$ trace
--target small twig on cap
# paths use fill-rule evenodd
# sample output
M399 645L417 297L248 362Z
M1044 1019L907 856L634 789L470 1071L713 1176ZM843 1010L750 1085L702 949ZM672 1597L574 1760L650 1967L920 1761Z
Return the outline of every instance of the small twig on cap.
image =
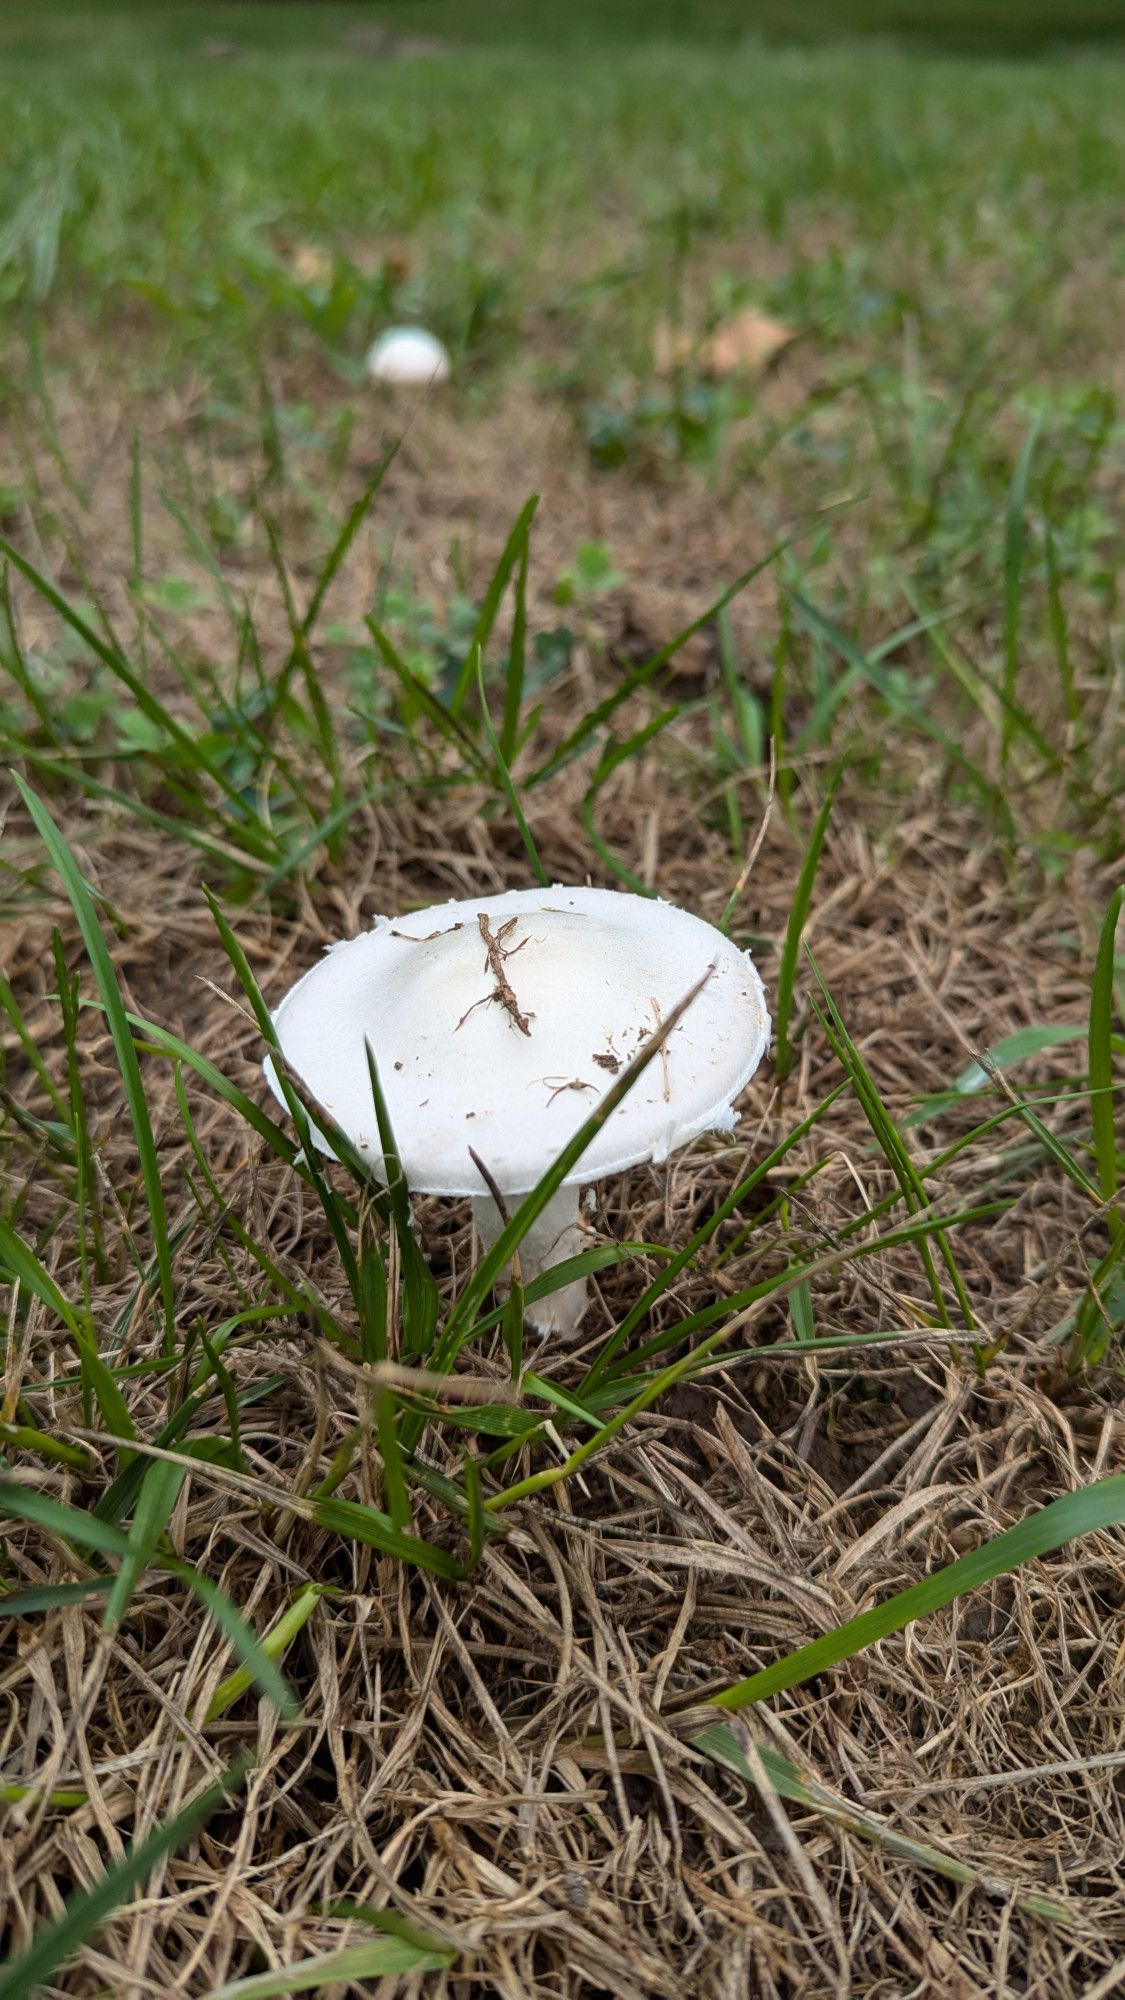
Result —
M503 941L510 933L518 920L512 917L501 929L498 935L493 934L487 915L481 911L478 915L478 927L486 949L486 969L491 971L496 982L494 990L485 999L500 1004L518 1029L526 1036L530 1037L531 1031L528 1018L521 1010L505 970L505 960L521 948L526 939L510 953L504 950ZM458 1030L476 1007L484 1002L477 1002L457 1024Z
M402 941L419 942L428 942L444 936L453 934L461 930L465 927L462 923L458 922L446 928L433 931L420 937L393 929L389 932L390 936Z

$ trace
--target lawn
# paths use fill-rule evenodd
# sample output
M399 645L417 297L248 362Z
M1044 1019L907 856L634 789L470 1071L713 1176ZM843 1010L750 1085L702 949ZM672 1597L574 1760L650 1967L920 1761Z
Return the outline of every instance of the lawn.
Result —
M292 1992L495 1996L1109 1996L1125 1977L1122 1013L1121 295L1125 69L1109 9L898 8L776 9L457 11L445 0L8 12L0 26L0 730L4 740L0 1270L7 1280L0 1442L0 2000L39 1991L248 2000ZM583 1263L591 1300L576 1340L540 1339L494 1288L531 1209L483 1256L464 1201L386 1193L357 1156L327 1162L301 1143L310 1102L274 1103L261 1074L273 1007L330 942L453 897L472 901L539 880L617 888L682 904L751 951L768 988L775 1036L734 1129L599 1182ZM402 321L429 325L450 348L451 382L422 393L378 388L363 369L370 340ZM722 361L733 332L774 342L769 360Z

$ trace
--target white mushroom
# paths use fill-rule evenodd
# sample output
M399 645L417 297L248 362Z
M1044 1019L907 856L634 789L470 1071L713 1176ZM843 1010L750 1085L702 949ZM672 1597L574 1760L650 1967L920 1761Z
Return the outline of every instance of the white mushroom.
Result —
M434 335L420 327L403 327L387 331L373 343L366 356L366 369L371 378L399 385L425 385L450 378L451 366L447 350Z
M519 1247L525 1283L590 1243L579 1221L580 1187L643 1161L659 1162L701 1132L733 1128L735 1099L767 1051L770 1023L763 986L750 957L712 926L669 903L611 891L555 886L440 904L397 919L378 917L369 933L336 945L284 998L273 1017L281 1049L292 1068L380 1176L383 1171L364 1042L373 1048L407 1182L414 1192L471 1197L478 1235L488 1248L503 1224L469 1149L482 1159L502 1196L518 1198L531 1190L627 1064L710 967L708 981L656 1056L610 1115ZM584 1281L539 1300L529 1315L540 1329L574 1329L587 1301ZM270 1061L266 1075L280 1096Z

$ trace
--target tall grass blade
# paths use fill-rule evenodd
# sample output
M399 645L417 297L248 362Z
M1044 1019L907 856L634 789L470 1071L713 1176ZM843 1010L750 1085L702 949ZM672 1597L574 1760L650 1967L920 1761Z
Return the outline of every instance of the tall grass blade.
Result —
M83 1331L82 1320L65 1298L40 1260L4 1219L0 1217L0 1268L55 1313L77 1341Z
M307 640L312 635L327 593L367 515L374 499L399 449L401 440L396 439L385 453L346 516L340 530L321 568L301 624L302 633Z
M992 783L965 754L956 738L935 721L919 695L906 692L894 675L854 644L815 604L791 586L788 594L814 635L818 634L880 694L890 718L899 723L908 723L939 746L952 765L961 771L993 809L1006 829L1014 833L1014 822L1002 788Z
M152 1559L169 1520L187 1473L187 1467L172 1464L165 1460L151 1460L145 1469L128 1538L128 1550L121 1563L109 1594L103 1616L103 1629L110 1634L119 1629L140 1578Z
M656 890L619 859L597 830L593 817L594 807L599 793L613 772L640 752L648 743L683 711L678 703L659 711L644 725L623 741L606 743L582 805L582 821L592 845L609 872L635 893L650 898L656 897Z
M532 495L525 504L512 529L488 587L470 639L468 651L450 702L450 713L454 719L459 717L475 678L474 660L478 654L482 654L490 639L502 599L513 570L528 545L531 524L538 505L538 495Z
M171 1573L192 1589L241 1659L246 1670L283 1719L293 1722L300 1720L300 1705L269 1654L228 1596L199 1571L177 1561L166 1564Z
M91 962L113 1044L133 1126L150 1221L163 1307L166 1349L171 1352L175 1345L175 1307L171 1251L160 1170L138 1058L113 964L94 907L90 892L72 853L47 808L17 772L12 775L69 896Z
M304 1628L324 1593L324 1585L308 1584L302 1588L260 1641L261 1652L272 1661L279 1661L291 1643ZM204 1718L204 1723L210 1723L223 1713L248 1691L253 1683L253 1675L247 1666L240 1666L224 1679L212 1698Z
M1109 1202L1116 1194L1119 1186L1112 1053L1116 932L1125 895L1125 885L1118 887L1111 898L1101 929L1090 1003L1088 1050L1095 1160L1102 1196ZM1125 1227L1125 1218L1116 1217L1115 1228Z
M714 619L760 574L765 571L797 537L792 535L774 544L765 556L746 570L702 613L649 658L625 675L617 688L594 707L544 763L525 780L527 788L545 781L581 753L591 738L634 693L642 687L698 632Z
M833 1105L846 1087L842 1082L767 1155L735 1186L682 1248L671 1255L664 1267L631 1307L621 1322L606 1339L595 1362L589 1368L581 1383L579 1394L584 1396L607 1375L615 1372L612 1365L617 1355L680 1274L729 1217Z
M386 1181L386 1193L398 1244L403 1287L403 1326L405 1351L409 1354L427 1352L432 1344L438 1313L438 1294L435 1280L414 1233L410 1208L409 1191L373 1049L365 1037L365 1051Z
M372 618L368 617L364 621L386 665L398 683L408 703L415 703L427 715L447 742L455 744L460 753L482 777L491 776L486 759L461 720L438 701L426 684L400 655L387 634Z
M108 1587L107 1580L101 1576L75 1582L49 1585L4 1593L0 1591L0 1619L8 1617L27 1617L75 1603L82 1603L95 1596L104 1594Z
M384 1554L450 1580L457 1575L458 1566L447 1552L417 1537L397 1529L390 1516L358 1502L325 1498L313 1502L313 1514L318 1524L345 1539L356 1540Z
M155 1829L138 1847L128 1848L122 1860L109 1870L90 1888L70 1896L60 1916L39 1930L27 1951L0 1969L0 2000L28 2000L89 1940L161 1860L182 1845L196 1829L242 1785L250 1760L240 1758L170 1821Z
M1072 725L1080 725L1082 720L1082 704L1076 689L1070 649L1068 621L1062 597L1060 572L1054 537L1050 524L1045 523L1044 540L1047 576L1049 622L1065 712Z
M437 1372L447 1372L472 1326L474 1315L489 1289L505 1271L525 1234L619 1104L660 1051L668 1037L710 978L710 970L670 1011L659 1029L646 1041L529 1194L525 1196L471 1276L448 1317L432 1363ZM409 1426L404 1433L409 1448L413 1440Z
M550 887L550 879L543 867L504 754L494 728L489 710L484 682L482 655L478 651L475 656L475 674L479 695L482 721L495 763L497 780L515 819L525 851L536 879L542 887Z
M1125 1522L1125 1474L1118 1474L1074 1491L1040 1508L1013 1527L904 1590L712 1698L709 1705L734 1713L794 1686L850 1658L916 1620L1029 1561L1050 1553L1071 1541Z
M60 1120L68 1121L67 1101L55 1082L35 1043L11 986L5 975L0 970L0 1004L11 1023L24 1054Z
M139 710L176 744L188 772L205 772L232 804L239 819L245 819L246 808L237 788L164 704L160 703L143 681L134 674L119 646L102 638L53 586L12 544L0 535L0 553L4 554L131 694Z
M154 1486L143 1532L134 1539L108 1521L9 1480L0 1480L0 1519L6 1515L30 1521L84 1549L116 1556L123 1565L130 1565L129 1594L135 1586L133 1559L145 1549L147 1536L170 1492L170 1483ZM267 1696L285 1718L296 1719L300 1712L295 1698L245 1620L227 1597L200 1572L174 1558L161 1558L160 1566L197 1594ZM150 1548L145 1560L153 1560Z
M515 755L519 736L525 673L527 622L527 589L529 565L529 538L525 538L520 554L507 667L500 734L500 755L508 766Z
M830 783L807 844L791 906L778 975L776 998L776 1040L775 1063L778 1077L783 1080L792 1069L795 1058L790 1037L790 1028L798 953L811 902L818 870L841 773L837 771Z
M436 1941L428 1947L403 1938L386 1936L308 1958L293 1965L230 1982L213 1991L208 2000L280 2000L280 1996L312 1992L318 1995L333 1987L358 1986L364 1981L436 1972L455 1963L458 1952Z
M1074 1335L1070 1353L1070 1372L1076 1373L1103 1360L1113 1339L1125 1325L1125 1228L1118 1229L1110 1249L1094 1271L1075 1315Z
M1023 563L1026 534L1026 507L1032 460L1042 419L1040 410L1029 427L1015 470L1009 492L1005 520L1004 551L1004 652L1003 685L1005 704L1001 727L1001 762L1007 764L1014 727L1013 711L1019 674L1019 625L1023 583Z
M826 1011L813 1003L830 1044L848 1075L874 1136L897 1179L906 1205L913 1215L930 1205L930 1198L903 1137L884 1104L873 1079L847 1029L810 950L808 956L820 987ZM944 1227L935 1232L936 1243L956 1295L964 1326L971 1331L977 1323ZM941 1326L950 1327L949 1313L927 1239L919 1238L919 1250Z
M319 1153L302 1098L293 1087L292 1075L282 1056L272 1018L243 949L215 898L205 887L204 893L230 962L249 1001L256 1023L272 1055L274 1070L302 1144L305 1171L315 1190L340 1255L352 1295L358 1304L360 1290L358 1268L340 1202L328 1182L319 1162Z
M770 1745L760 1742L753 1745L753 1757L733 1726L721 1723L693 1738L695 1747L734 1771L757 1788L761 1782L756 1764L781 1797L823 1816L850 1833L881 1847L888 1854L968 1887L976 1887L1004 1897L1031 1914L1058 1923L1075 1921L1065 1906L1023 1886L995 1878L929 1844L918 1841L844 1799Z

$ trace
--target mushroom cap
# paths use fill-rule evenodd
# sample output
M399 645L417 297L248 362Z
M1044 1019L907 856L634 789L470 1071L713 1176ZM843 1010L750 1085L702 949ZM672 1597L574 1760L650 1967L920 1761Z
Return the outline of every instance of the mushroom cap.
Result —
M338 944L286 994L273 1017L281 1049L294 1070L381 1176L384 1169L363 1042L371 1042L407 1182L420 1193L479 1196L483 1184L468 1149L478 1152L504 1193L529 1192L640 1048L710 966L712 975L658 1053L594 1138L566 1181L588 1182L646 1160L658 1161L703 1131L734 1127L733 1103L769 1046L770 1021L762 982L749 956L711 925L669 903L615 891L557 886L442 903L397 919L378 917L371 932ZM279 1096L276 1074L267 1059L266 1076ZM502 997L497 964L509 989Z
M375 379L397 384L425 384L448 379L451 371L450 360L446 349L434 335L421 327L403 327L389 330L379 337L368 350L366 364L368 374Z

